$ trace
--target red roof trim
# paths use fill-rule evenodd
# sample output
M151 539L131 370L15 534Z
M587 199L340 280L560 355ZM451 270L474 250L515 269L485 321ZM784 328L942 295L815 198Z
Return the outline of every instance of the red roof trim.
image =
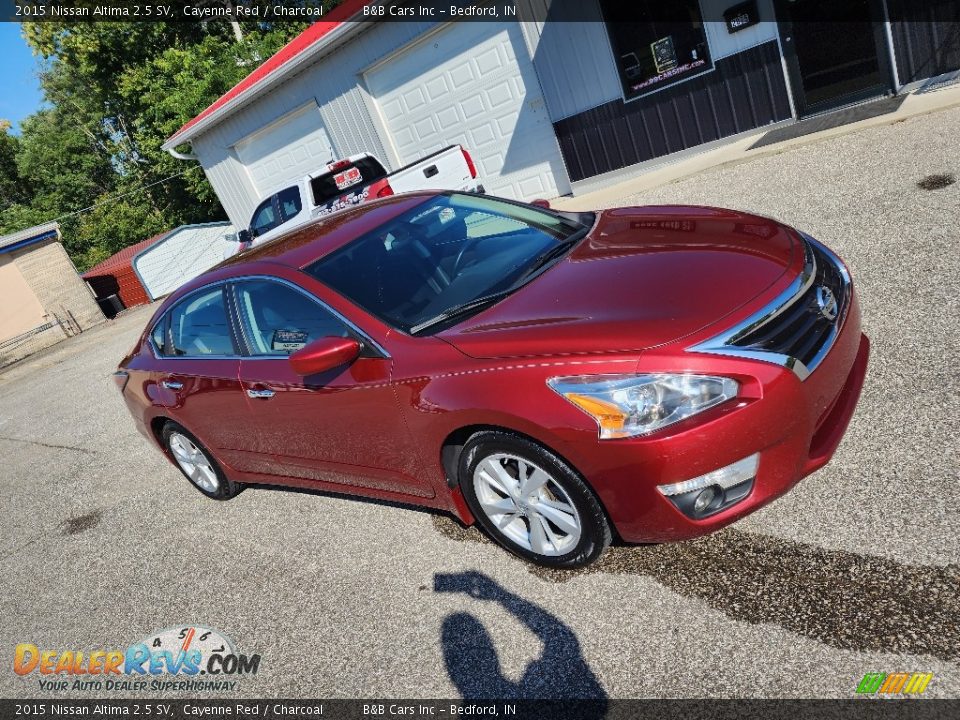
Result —
M371 0L346 0L326 14L326 20L314 23L253 71L229 91L219 98L198 115L184 125L165 142L169 143L202 120L214 114L230 102L246 93L259 83L264 80L312 46L332 31L361 11L363 7L369 4Z
M125 266L129 267L133 256L167 236L171 231L168 230L141 241L122 250L107 258L83 273L81 276L85 279L107 274L111 271Z

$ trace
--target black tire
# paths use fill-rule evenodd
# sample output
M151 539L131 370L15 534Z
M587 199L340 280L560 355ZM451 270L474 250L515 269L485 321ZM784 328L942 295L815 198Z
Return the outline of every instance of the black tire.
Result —
M166 452L175 465L187 479L193 487L207 497L219 501L228 500L234 497L242 491L243 486L228 479L212 454L195 436L176 422L169 421L164 425L161 435L162 444ZM212 475L204 474L204 482L215 482L214 486L204 487L191 477L178 458L175 449L179 438L185 438L201 453L212 471Z
M465 498L478 523L494 540L513 553L534 564L555 568L573 568L588 565L597 559L611 543L612 533L604 511L592 490L572 467L550 450L521 436L505 431L483 431L474 435L466 442L460 456L458 471L459 484ZM488 493L482 480L475 481L475 474L479 465L486 460L499 463L517 481L518 464L514 460L494 457L505 455L528 462L528 478L537 467L550 476L550 482L544 485L545 491L538 491L542 497L519 498L526 503L522 515L513 515L505 531L501 530L482 507L476 486L480 482L482 492ZM536 503L549 498L556 504L572 505L576 512L573 516L579 523L579 538L573 533L565 533L561 527L550 523L553 532L545 549L552 554L536 553L533 548L533 522L541 520ZM511 534L522 535L525 526L529 537L526 545ZM511 512L505 512L501 519L506 523ZM553 540L556 535L565 535L559 542ZM521 506L514 500L518 512Z

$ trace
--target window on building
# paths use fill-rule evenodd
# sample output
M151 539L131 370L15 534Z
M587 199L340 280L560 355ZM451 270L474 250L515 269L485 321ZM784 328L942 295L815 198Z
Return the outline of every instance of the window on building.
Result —
M673 0L669 3L655 0L632 0L627 10L619 0L600 0L608 32L616 59L625 99L629 100L674 84L712 68L713 66L698 0Z

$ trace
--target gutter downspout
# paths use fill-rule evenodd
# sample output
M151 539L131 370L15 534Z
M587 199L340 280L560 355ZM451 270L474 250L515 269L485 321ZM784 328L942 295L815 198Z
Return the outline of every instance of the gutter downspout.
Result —
M884 30L889 58L890 65L892 73L894 86L894 95L898 95L903 86L901 83L898 70L890 17L887 1L883 0L882 5L884 16Z
M167 151L170 155L176 159L181 160L187 161L192 160L199 160L198 156L192 153L182 153L171 147Z

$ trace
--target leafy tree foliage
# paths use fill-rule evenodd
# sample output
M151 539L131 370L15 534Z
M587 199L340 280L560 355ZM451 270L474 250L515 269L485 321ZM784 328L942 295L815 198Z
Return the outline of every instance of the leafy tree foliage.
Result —
M19 174L16 164L16 156L19 145L19 138L9 133L11 125L8 121L0 121L0 212L15 204L25 202L29 196L28 190Z

